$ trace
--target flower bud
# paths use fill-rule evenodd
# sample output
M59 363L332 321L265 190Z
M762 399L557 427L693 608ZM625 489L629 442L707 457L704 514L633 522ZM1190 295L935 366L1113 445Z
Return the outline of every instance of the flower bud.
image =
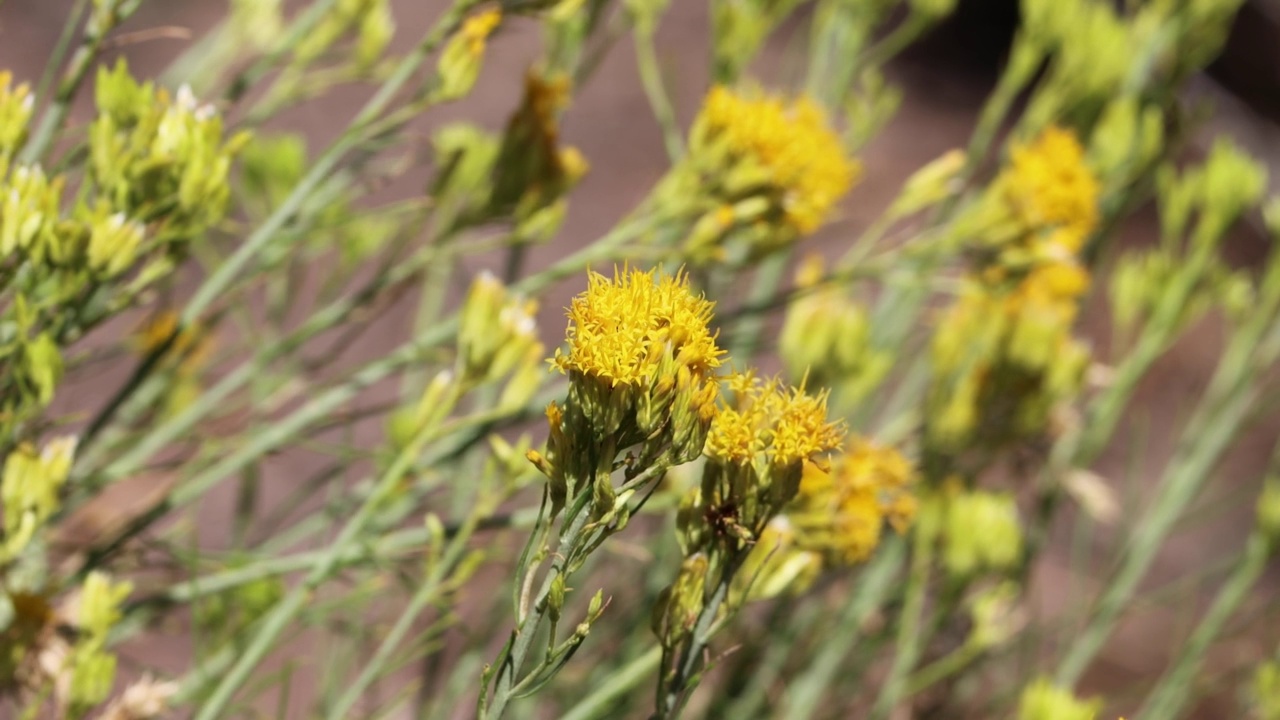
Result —
M27 84L12 85L12 74L8 71L0 71L0 160L7 160L24 144L28 131L28 126L33 110L33 97Z
M482 11L466 19L459 30L451 37L441 54L437 67L439 82L437 90L442 101L459 99L467 95L475 84L483 64L487 40L502 21L501 11L495 8Z
M90 220L87 259L90 269L104 277L111 277L117 275L131 267L144 236L144 229L141 224L129 221L123 213L106 214L108 210L105 204L100 204Z
M709 564L706 555L699 553L686 557L673 584L661 592L653 608L652 628L664 648L673 648L694 629L698 617L704 606L704 596Z

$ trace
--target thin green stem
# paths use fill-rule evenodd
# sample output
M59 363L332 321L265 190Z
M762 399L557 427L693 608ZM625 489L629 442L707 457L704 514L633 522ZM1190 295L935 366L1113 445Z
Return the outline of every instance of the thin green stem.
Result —
M672 674L668 677L661 678L658 689L657 706L654 716L655 720L677 719L697 681L696 673L712 635L714 625L728 594L735 568L731 566L726 569L711 596L705 603L688 638L682 645L676 656Z
M49 90L64 60L71 43L89 5L89 0L76 0L75 4L69 11L62 31L50 55L45 64L45 68L37 85L34 95L34 106L39 107Z
M911 569L900 619L893 662L870 715L873 720L887 718L897 707L902 698L906 696L909 677L921 654L924 617L933 557L935 536L932 527L925 518L921 518L914 529Z
M637 64L643 88L662 133L664 146L672 164L678 162L684 153L681 132L670 99L663 82L654 43L654 28L648 25L656 19L636 25L634 39Z
M569 559L579 551L582 533L591 517L587 507L590 498L589 488L578 499L557 544L557 555L550 565L547 572L526 616L518 619L508 650L501 655L497 663L492 696L482 696L477 718L500 718L513 697L513 691L519 684L518 678L538 630L547 614L551 592L556 579L565 573Z
M49 106L45 111L34 133L19 155L19 162L26 164L40 163L51 148L68 115L73 100L93 63L96 59L107 34L136 11L143 0L107 0L93 10L81 44L74 55L57 88Z
M197 290L182 312L182 323L185 327L195 322L213 302L223 296L233 283L241 278L247 265L299 211L313 191L326 181L348 152L356 147L365 137L370 125L376 125L396 95L426 61L437 47L458 25L466 13L480 0L458 0L436 23L414 50L401 60L389 77L361 109L344 132L315 162L282 203L212 274Z
M1218 593L1211 607L1182 648L1175 664L1166 671L1150 694L1137 715L1137 720L1175 720L1183 715L1195 689L1194 679L1210 647L1265 570L1274 549L1273 544L1265 531L1259 529L1250 535L1244 554Z
M376 481L373 489L352 518L347 523L325 553L318 559L300 585L294 588L267 613L251 641L214 689L208 700L201 706L195 716L196 720L212 720L222 715L238 690L273 646L275 642L311 598L313 594L338 568L342 555L361 541L362 532L371 521L376 510L389 498L424 447L441 433L441 427L427 426L400 451L395 459Z
M1257 368L1271 364L1275 357L1258 351L1275 306L1273 299L1258 303L1258 317L1234 335L1225 351L1201 403L1190 420L1162 478L1155 503L1139 522L1114 575L1107 584L1088 623L1070 647L1057 671L1057 682L1065 687L1075 684L1102 647L1174 525L1210 477L1213 469L1249 418L1258 390L1249 382Z
M616 671L611 673L605 681L561 716L561 720L592 720L611 717L611 703L637 688L653 673L660 667L662 656L662 649L660 645L654 645L642 654L634 658Z
M906 542L895 536L887 539L873 560L860 576L854 590L825 642L804 670L797 674L788 685L788 690L779 716L783 720L806 720L815 716L824 695L835 679L842 663L855 647L867 622L895 587L893 582L906 555Z
M330 709L327 716L333 720L348 717L352 709L372 682L378 678L391 659L394 652L411 628L424 608L439 597L450 574L463 558L469 539L478 526L478 515L474 515L455 536L442 556L433 563L429 574L422 582L397 620L358 676ZM484 513L483 509L477 508L478 513Z

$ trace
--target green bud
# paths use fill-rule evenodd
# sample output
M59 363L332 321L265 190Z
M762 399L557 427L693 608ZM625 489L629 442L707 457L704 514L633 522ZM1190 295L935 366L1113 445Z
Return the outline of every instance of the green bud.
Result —
M502 15L499 9L488 9L474 15L465 20L460 29L452 36L442 52L437 66L438 82L437 92L440 100L454 100L466 96L474 85L482 68L488 38L501 23Z
M22 346L22 374L35 393L38 403L43 406L50 402L63 372L63 365L60 349L50 335L46 331Z
M354 56L357 69L363 71L372 68L383 55L394 34L395 25L388 0L378 0L361 16L358 24Z
M61 177L48 179L40 167L19 166L10 173L4 197L0 201L0 258L9 256L16 251L25 251L37 257L45 258L57 243L55 230L59 217L59 201L64 183Z
M913 12L930 22L936 22L950 15L954 10L957 4L957 0L910 0L909 5Z
M0 160L6 160L18 150L25 141L28 131L28 126L33 110L33 97L27 84L12 85L12 74L7 71L0 71ZM3 176L3 166L0 164L0 176Z
M1021 559L1022 534L1014 498L1011 494L980 491L956 492L946 499L944 534L943 563L949 574L955 577L969 577L983 570L1000 572L1010 570Z
M1203 178L1201 188L1201 218L1194 239L1197 243L1216 241L1245 209L1257 204L1266 188L1267 174L1265 167L1236 147L1230 139L1223 137L1215 142L1202 168Z
M1091 135L1089 150L1090 164L1100 177L1111 186L1126 184L1155 160L1163 144L1163 127L1160 108L1153 106L1143 106L1135 96L1126 95L1109 102Z
M230 22L238 35L260 51L270 50L282 35L283 18L282 13L283 0L231 0Z
M967 157L963 150L953 149L922 167L909 177L899 195L890 207L888 215L895 218L904 217L936 205L959 192L959 175L965 164Z
M112 277L123 272L131 266L144 236L144 227L138 223L129 221L123 213L111 213L105 204L98 204L89 222L89 238L87 250L87 259L90 269L104 277Z
M663 647L673 648L692 631L703 608L705 587L708 570L708 558L700 552L685 559L675 581L660 594L653 609L652 624L653 629Z
M603 590L598 590L589 602L587 613L588 622L593 622L599 618L603 611L604 605Z
M551 583L548 593L547 604L547 612L552 622L556 622L560 619L565 600L566 588L566 582L564 573L559 573L554 578Z
M0 546L0 563L16 558L32 540L36 532L60 506L59 494L69 474L76 443L74 437L62 437L49 442L38 455L30 445L21 445L9 454L5 461L0 482L0 498L3 502L4 523L3 542Z
M454 388L455 380L452 372L444 370L435 375L424 390L417 403L410 408L403 408L390 416L387 433L394 448L406 448L413 438L442 422L452 410L457 400L457 394Z
M972 601L971 614L973 625L967 642L976 647L985 650L1001 646L1017 634L1026 621L1025 615L1017 605L1020 595L1018 585L1010 581L1006 581L983 591Z
M81 634L73 649L71 664L73 671L70 693L71 702L77 706L91 706L102 702L109 695L115 677L116 659L106 648L107 635L122 617L120 606L132 590L132 585L125 581L114 583L103 573L94 571L87 576L80 592L77 616L77 624Z

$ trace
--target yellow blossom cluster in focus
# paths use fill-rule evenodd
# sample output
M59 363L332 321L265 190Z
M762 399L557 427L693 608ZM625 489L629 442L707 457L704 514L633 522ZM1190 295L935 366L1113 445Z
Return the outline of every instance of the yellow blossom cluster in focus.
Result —
M756 461L767 466L788 467L838 446L844 434L842 426L827 420L827 394L808 395L801 389L788 389L778 380L760 381L751 372L733 374L725 381L734 394L735 401L719 409L714 417L707 440L706 455L727 464L745 465Z
M567 354L558 349L551 363L564 373L575 372L601 379L612 385L641 385L653 381L660 365L669 353L683 366L698 374L704 374L720 366L724 351L716 345L716 334L709 329L713 303L688 291L686 278L681 274L655 279L653 272L623 269L612 278L593 272L589 274L587 291L574 299L568 313L570 323L566 334L569 346Z

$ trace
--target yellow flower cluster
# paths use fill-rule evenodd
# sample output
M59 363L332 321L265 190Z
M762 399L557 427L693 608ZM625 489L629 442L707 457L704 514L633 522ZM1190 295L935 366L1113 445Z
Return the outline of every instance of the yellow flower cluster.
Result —
M797 548L819 552L829 563L854 564L867 559L877 546L886 522L899 532L904 532L916 514L917 502L911 490L916 476L911 463L894 448L875 444L864 438L854 437L828 471L813 463L806 463L801 481L799 494L786 514L796 529Z
M860 173L860 166L847 156L822 107L805 96L791 101L758 93L740 93L718 85L709 92L691 133L691 153L724 171L725 202L731 203L763 195L770 201L770 211L779 212L787 226L801 234L812 233L830 217L838 200L850 189Z
M547 458L534 451L529 457L549 479L554 506L558 508L565 498L590 483L596 488L597 508L602 512L611 504L614 490L610 480L617 454L634 447L642 465L685 463L700 455L716 406L720 386L713 374L721 364L724 351L716 345L716 333L709 328L713 303L691 291L686 276L624 269L610 277L591 272L587 290L573 300L568 311L567 352L558 349L550 363L570 378L570 392L564 408L553 402L546 410L551 432Z
M1089 287L1089 275L1074 257L1098 222L1098 181L1085 163L1084 152L1071 132L1052 126L1033 142L1012 147L1010 164L993 182L994 193L979 207L980 227L995 250L989 262L964 280L958 300L942 315L933 345L934 374L929 422L929 439L935 450L953 450L976 440L980 444L999 445L1016 437L1037 435L1045 429L1053 408L1076 393L1087 361L1087 351L1071 334L1080 299Z
M841 425L827 421L827 396L825 392L812 396L799 389L789 389L776 379L762 382L749 372L732 374L726 381L735 398L733 404L721 407L715 414L706 443L706 453L709 458L722 463L742 466L755 463L762 471L767 467L792 468L809 458L837 447L844 434Z
M1028 228L1053 228L1051 238L1054 243L1069 252L1077 252L1098 224L1098 209L1099 183L1085 163L1084 151L1074 133L1052 125L1030 144L1015 144L1011 149L1011 163L1004 175L1003 189L1007 199Z
M788 388L777 380L760 381L752 372L732 374L723 381L733 398L723 401L713 417L703 450L707 460L700 486L689 493L680 510L681 539L687 552L714 550L723 558L749 551L768 525L795 497L799 490L803 464L839 446L845 433L842 424L828 421L826 392L811 396L800 389Z
M567 354L558 349L552 362L563 373L577 373L599 379L610 385L644 385L655 380L659 368L672 360L695 375L706 376L720 365L724 351L716 345L716 334L709 329L713 303L690 292L684 274L655 278L653 271L623 270L610 277L590 272L587 291L574 299L568 312L570 323L566 334L569 346Z

